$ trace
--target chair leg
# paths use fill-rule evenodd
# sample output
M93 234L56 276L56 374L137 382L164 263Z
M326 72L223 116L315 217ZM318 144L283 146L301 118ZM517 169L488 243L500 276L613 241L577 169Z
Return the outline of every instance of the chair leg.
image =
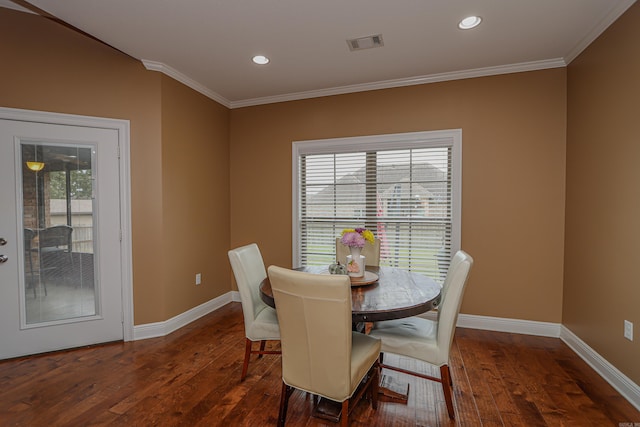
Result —
M241 381L244 381L248 370L249 361L252 354L258 354L258 358L265 354L281 354L281 350L265 350L267 340L261 340L259 350L253 350L252 347L253 342L249 338L245 338L245 355L241 377Z
M291 395L293 391L293 388L286 385L283 380L282 384L280 404L278 419L278 427L284 427L285 423L288 406L288 402Z
M449 370L448 365L444 365L440 367L441 377L441 382L442 386L449 417L451 420L455 419L455 415L452 398L452 394L451 379Z
M341 427L348 427L349 421L349 399L346 399L346 400L342 402L341 421Z
M371 389L371 404L373 409L376 410L378 406L379 382L380 384L380 371L381 369L378 362L376 362L373 369L372 368L373 373L373 377L372 382L370 387Z
M249 362L251 352L252 342L252 341L247 338L244 339L246 340L245 347L245 354L242 372L241 377L241 381L244 381L245 378L247 373Z

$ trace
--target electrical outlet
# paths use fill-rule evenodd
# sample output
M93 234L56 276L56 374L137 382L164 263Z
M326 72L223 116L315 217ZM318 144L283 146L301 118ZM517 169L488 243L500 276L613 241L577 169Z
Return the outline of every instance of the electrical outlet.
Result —
M624 321L624 337L629 340L633 342L633 323L629 321L625 320Z
M195 277L195 283L196 285L200 285L201 283L201 273L197 273Z

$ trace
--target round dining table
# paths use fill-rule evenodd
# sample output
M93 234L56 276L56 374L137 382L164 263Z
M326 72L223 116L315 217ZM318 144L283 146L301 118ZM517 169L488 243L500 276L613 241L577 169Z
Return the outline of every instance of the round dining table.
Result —
M422 274L392 267L380 267L366 266L365 280L361 279L352 279L352 320L354 324L364 322L372 322L409 317L426 312L434 308L440 303L441 286L432 279ZM260 283L260 297L268 305L275 308L275 303L270 283L268 277ZM318 274L329 274L327 266L308 266L295 269L300 271Z

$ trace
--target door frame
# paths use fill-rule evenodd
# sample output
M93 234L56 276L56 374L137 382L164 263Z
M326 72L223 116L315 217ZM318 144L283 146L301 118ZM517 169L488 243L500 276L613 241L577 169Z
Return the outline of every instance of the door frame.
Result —
M121 260L122 307L123 333L124 341L134 341L133 314L132 259L131 206L130 161L130 124L129 120L106 118L49 112L0 107L0 119L4 119L17 121L99 128L116 130L118 135L119 153L119 178L120 212Z

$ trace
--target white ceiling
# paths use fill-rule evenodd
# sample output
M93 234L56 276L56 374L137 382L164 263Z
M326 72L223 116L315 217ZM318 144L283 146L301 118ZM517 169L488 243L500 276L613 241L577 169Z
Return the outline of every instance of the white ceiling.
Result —
M45 11L144 62L147 68L163 72L231 108L289 100L463 78L566 66L572 60L630 6L635 0L137 0L27 0L32 4ZM382 33L384 47L351 52L345 40ZM480 15L484 21L476 29L465 31L457 29L458 21L467 15ZM253 64L250 57L257 54L267 55L272 61L264 67ZM14 7L10 0L0 0L0 6Z

